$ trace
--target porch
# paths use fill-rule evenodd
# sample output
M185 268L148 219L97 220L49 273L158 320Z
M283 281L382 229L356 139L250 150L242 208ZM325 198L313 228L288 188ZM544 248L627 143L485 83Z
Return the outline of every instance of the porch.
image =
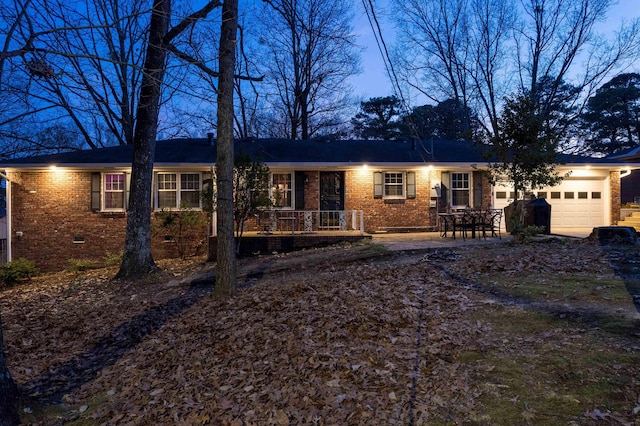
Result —
M276 252L285 252L314 247L336 244L342 242L353 242L372 238L364 233L364 211L360 210L268 210L258 214L246 224L240 243L239 255L266 254ZM217 237L215 233L215 217L209 239L209 260L214 260L217 255Z
M341 243L348 243L372 239L371 235L367 235L356 231L347 231L341 232L327 231L310 234L265 234L261 232L251 231L244 233L240 242L239 255L244 256L258 254L270 254L274 252L288 252L308 248L326 246ZM217 254L217 236L211 236L209 239L209 248L208 261L216 260Z

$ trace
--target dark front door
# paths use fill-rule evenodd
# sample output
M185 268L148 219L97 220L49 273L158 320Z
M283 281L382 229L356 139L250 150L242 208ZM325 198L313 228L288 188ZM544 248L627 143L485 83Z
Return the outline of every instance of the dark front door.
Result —
M326 211L327 210L344 210L344 172L320 172L320 210Z

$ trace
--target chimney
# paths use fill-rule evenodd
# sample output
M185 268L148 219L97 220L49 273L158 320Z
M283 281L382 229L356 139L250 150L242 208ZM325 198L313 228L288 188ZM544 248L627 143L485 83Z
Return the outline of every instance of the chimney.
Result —
M214 133L213 132L209 132L208 134L207 132L207 138L209 145L213 146L215 143L214 137Z

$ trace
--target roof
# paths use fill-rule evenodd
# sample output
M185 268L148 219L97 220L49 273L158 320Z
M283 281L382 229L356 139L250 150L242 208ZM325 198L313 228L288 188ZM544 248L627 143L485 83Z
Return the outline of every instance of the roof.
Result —
M460 164L484 164L486 160L481 153L479 147L468 141L435 140L431 141L381 140L298 140L276 139L249 139L235 141L235 153L243 152L271 166L285 165L318 166L381 165ZM0 168L42 168L54 165L65 167L124 167L132 165L133 146L129 145L12 159L0 162ZM192 138L157 141L154 165L197 166L207 167L216 163L216 147L205 138ZM560 162L566 164L622 164L622 160L602 159L569 155L560 155Z
M640 161L640 146L636 146L611 155L607 158L627 161Z

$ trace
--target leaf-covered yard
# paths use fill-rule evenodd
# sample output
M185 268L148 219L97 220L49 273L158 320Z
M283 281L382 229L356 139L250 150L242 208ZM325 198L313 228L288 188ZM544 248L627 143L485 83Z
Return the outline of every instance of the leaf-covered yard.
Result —
M2 292L0 298L9 366L24 395L21 410L25 424L187 424L240 425L493 424L638 424L640 351L638 314L632 301L640 262L637 247L602 248L592 242L554 240L522 245L499 244L424 251L387 252L372 244L336 247L241 260L241 291L225 301L211 297L211 284L202 280L187 284L181 278L214 268L200 261L163 263L164 272L138 282L113 281L113 269L46 275Z

